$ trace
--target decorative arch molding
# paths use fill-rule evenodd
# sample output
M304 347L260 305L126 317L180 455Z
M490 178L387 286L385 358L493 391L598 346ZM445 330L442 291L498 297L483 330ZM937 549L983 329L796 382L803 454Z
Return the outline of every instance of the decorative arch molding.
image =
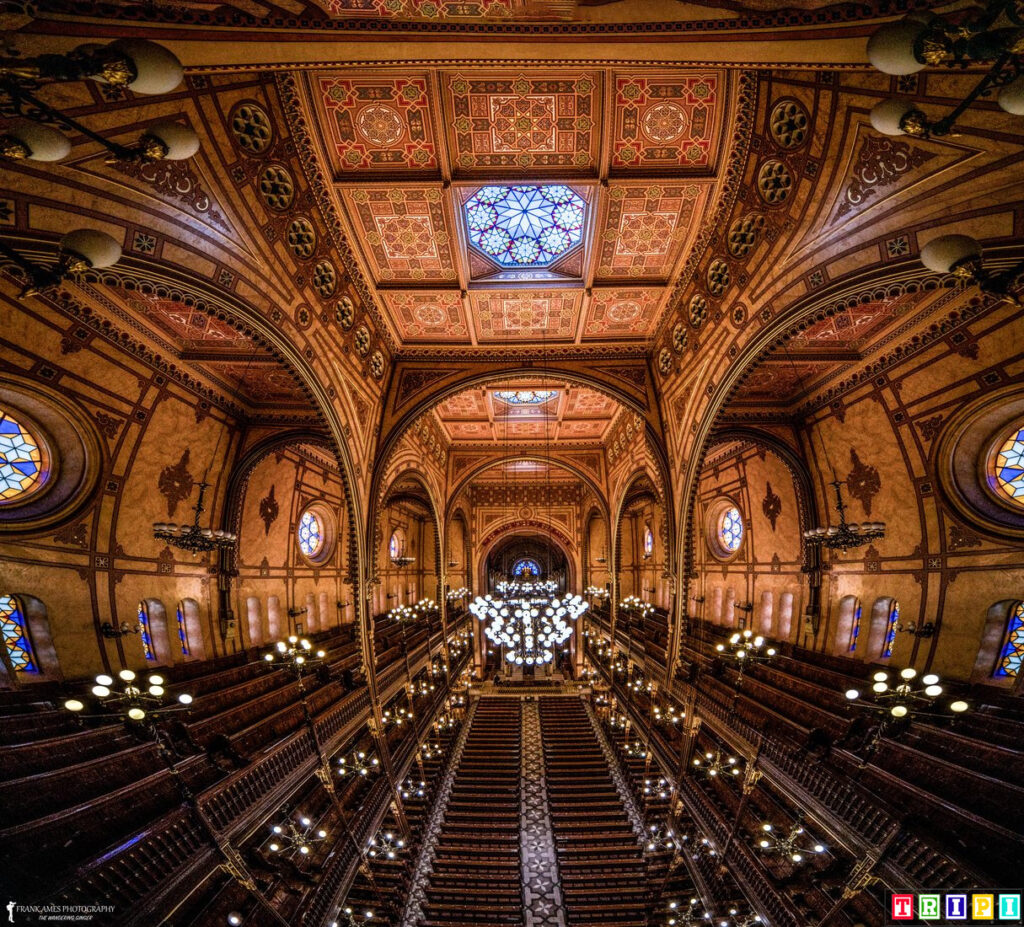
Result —
M814 493L810 472L802 456L792 447L776 436L754 427L728 426L711 433L699 466L703 468L704 460L715 446L736 441L746 442L771 453L782 461L793 478L798 506L798 519L801 533L821 522L817 499ZM808 549L805 544L803 552L805 568L807 564Z
M636 412L644 419L651 445L655 447L660 439L661 423L654 385L645 362L637 358L605 362L598 361L579 365L555 358L541 367L524 364L516 357L483 365L478 362L457 363L439 370L437 365L425 366L401 361L396 365L387 399L374 472L386 472L394 448L409 426L422 414L456 393L498 381L523 378L566 380L595 390Z
M659 491L658 483L646 467L642 467L635 470L623 483L624 488L615 511L614 530L611 541L613 546L613 560L611 572L617 590L621 559L622 521L628 508L641 501L649 501L654 505L661 507L663 514L659 527L659 531L665 552L665 561L667 565L673 563L673 536L671 511L664 496ZM647 481L649 486L638 486L642 481ZM662 483L662 490L667 493L667 484Z
M87 271L81 279L175 300L222 320L269 351L294 377L323 428L333 437L333 448L354 522L360 525L362 507L355 475L357 471L345 437L354 430L340 408L336 390L323 384L311 365L312 353L308 356L282 334L280 328L253 306L204 278L177 267L155 264L149 260L126 253L114 268ZM192 377L175 363L117 329L114 325L74 299L65 289L51 305L103 335L212 402L224 406L224 399ZM47 239L36 235L23 241L29 257ZM364 539L355 531L353 549L358 564ZM54 244L50 242L42 246L41 256L52 255ZM228 404L228 411L239 416L242 411Z
M547 456L532 454L519 454L489 459L475 466L462 477L449 494L449 506L453 505L460 494L479 475L492 467L499 466L508 460L522 460L555 465L574 474L593 492L603 513L604 517L608 518L608 503L604 493L595 480L576 464L553 455Z
M567 589L573 590L577 588L577 567L574 558L576 547L564 532L545 522L533 519L513 519L505 522L490 532L478 547L478 561L474 572L479 584L478 589L486 589L486 563L491 552L500 543L512 537L536 535L539 531L560 549L565 558L568 570Z
M683 600L687 600L694 567L696 521L694 517L700 470L709 448L718 435L716 425L725 406L742 382L769 353L809 326L861 300L912 292L925 292L947 287L952 291L941 302L946 305L962 297L961 290L954 290L940 275L924 273L915 258L852 274L821 291L816 291L782 309L747 342L717 383L708 383L709 400L702 415L693 425L693 452L689 455L690 465L683 468L678 497L675 501L682 555L680 559ZM923 335L913 336L868 367L872 374L915 353L983 311L980 300L973 300L975 304L952 309L942 321L934 323ZM670 659L675 660L678 652L678 637L674 636L675 651ZM935 312L940 306L932 305L928 311ZM852 382L861 382L865 377L857 376Z

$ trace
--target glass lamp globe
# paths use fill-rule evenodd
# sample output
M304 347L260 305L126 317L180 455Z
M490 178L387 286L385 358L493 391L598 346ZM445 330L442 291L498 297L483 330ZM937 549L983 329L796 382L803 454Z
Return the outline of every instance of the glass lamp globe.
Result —
M1000 91L997 97L998 105L1005 111L1014 115L1024 115L1024 74L1004 86Z
M121 39L111 43L110 47L125 55L131 62L136 76L127 86L132 92L145 95L157 95L171 92L181 84L183 77L183 67L178 58L168 49L156 43L139 39Z
M56 162L67 156L71 149L71 141L57 129L35 123L28 122L10 129L5 134L21 143L28 152L27 157L32 160L44 162Z
M916 73L925 67L925 63L919 60L916 53L918 40L926 30L920 22L902 21L882 25L870 38L867 45L867 55L872 65L884 73L898 76Z
M111 236L101 231L90 229L79 229L68 233L61 240L61 249L65 252L83 258L92 268L105 268L113 265L120 259L122 252L120 244Z
M981 259L982 249L976 239L963 235L946 235L933 239L921 248L920 257L922 262L928 269L940 273L949 273L959 264L966 261Z
M905 134L901 121L905 116L916 109L915 104L908 100L901 98L890 98L875 105L871 110L869 115L870 123L875 130L889 136L896 136Z

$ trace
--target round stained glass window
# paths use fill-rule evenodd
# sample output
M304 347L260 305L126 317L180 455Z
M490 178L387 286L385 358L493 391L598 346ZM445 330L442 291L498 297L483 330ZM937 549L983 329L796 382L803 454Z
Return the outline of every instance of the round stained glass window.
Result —
M306 511L301 517L298 530L299 545L303 554L311 558L317 557L323 549L325 540L324 527L317 515L310 511Z
M45 481L47 475L41 442L22 424L0 409L0 504L13 501L39 488Z
M738 550L742 541L744 530L742 518L738 509L734 506L724 510L720 517L718 529L718 539L725 550L731 553Z
M548 266L581 242L586 209L585 201L567 185L546 185L487 186L480 189L465 203L463 210L470 243L501 266L511 268Z
M512 570L512 575L517 578L529 576L535 577L539 577L541 573L540 565L533 558L522 558L515 563Z
M991 478L1000 495L1024 509L1024 427L1015 426L1004 442L998 448L993 458Z

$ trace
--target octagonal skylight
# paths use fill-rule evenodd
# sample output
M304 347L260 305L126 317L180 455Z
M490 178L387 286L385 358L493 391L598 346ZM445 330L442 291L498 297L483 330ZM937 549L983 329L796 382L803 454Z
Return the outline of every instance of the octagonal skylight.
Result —
M504 268L541 268L549 266L580 243L586 214L586 202L574 191L566 185L550 184L546 185L519 185L487 186L478 190L463 207L470 244Z

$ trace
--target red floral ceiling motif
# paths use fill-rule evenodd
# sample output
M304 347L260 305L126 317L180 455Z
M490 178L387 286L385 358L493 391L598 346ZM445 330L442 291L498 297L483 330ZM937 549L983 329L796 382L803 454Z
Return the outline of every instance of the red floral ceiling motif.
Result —
M461 296L458 291L386 291L383 297L401 338L410 342L469 342L469 333Z
M319 104L323 112L329 138L332 163L336 173L394 170L436 170L439 165L431 117L427 75L419 75L403 78L388 78L373 76L320 76L315 78Z
M612 169L700 170L708 168L716 160L723 110L724 72L687 72L674 75L614 75L615 118L613 136Z
M525 75L500 74L451 75L446 82L446 99L451 116L449 130L453 168L457 171L489 171L512 168L543 170L548 169L590 170L596 165L601 83L599 74L586 72L570 74L560 72Z
M672 273L684 246L695 234L698 223L694 221L704 207L714 186L706 182L652 183L613 184L610 188L607 207L598 244L598 276L611 279L650 278L665 279Z
M629 289L612 289L595 291L589 303L584 324L583 338L605 339L644 338L651 334L656 324L663 291L655 288L633 288Z

